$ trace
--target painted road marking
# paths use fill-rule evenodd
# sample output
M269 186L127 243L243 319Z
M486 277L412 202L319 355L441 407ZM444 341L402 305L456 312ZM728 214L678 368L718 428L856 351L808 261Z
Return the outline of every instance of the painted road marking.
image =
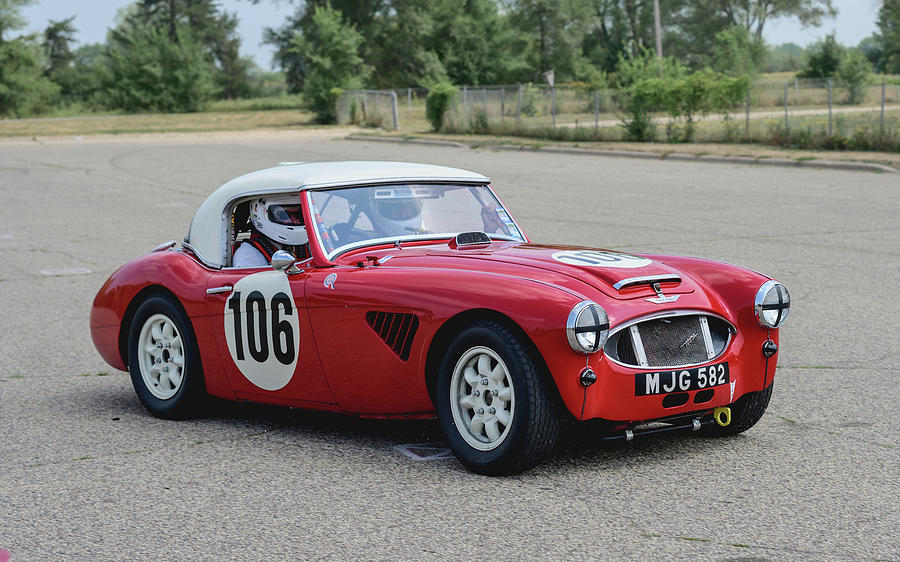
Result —
M69 268L67 269L56 269L42 270L40 271L43 275L50 276L79 275L88 274L92 273L92 270L85 268Z
M417 462L425 462L435 460L445 459L453 457L452 452L448 448L441 446L445 443L435 443L428 442L424 443L412 443L397 445L393 447L394 450L401 453Z

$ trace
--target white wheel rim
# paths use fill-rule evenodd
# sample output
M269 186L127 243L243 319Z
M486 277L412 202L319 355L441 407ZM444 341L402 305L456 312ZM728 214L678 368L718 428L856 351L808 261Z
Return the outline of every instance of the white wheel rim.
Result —
M454 369L450 384L450 407L456 427L460 434L469 445L478 450L485 451L493 450L503 442L509 433L515 410L515 398L512 379L508 369L499 355L490 348L478 346L469 349L459 359Z
M183 384L184 367L185 361L182 340L174 321L164 314L154 314L145 321L140 333L137 352L142 379L149 392L158 399L167 400L175 395Z

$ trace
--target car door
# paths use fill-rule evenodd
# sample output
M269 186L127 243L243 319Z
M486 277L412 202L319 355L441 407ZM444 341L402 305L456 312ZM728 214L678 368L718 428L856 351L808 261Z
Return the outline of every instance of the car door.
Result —
M312 269L307 280L307 302L317 345L329 385L342 409L349 412L365 414L390 414L428 412L433 408L427 393L421 360L425 334L433 320L427 309L427 300L410 289L410 275L406 268L337 266Z
M304 294L304 286L309 274L304 272L290 274L268 268L227 268L212 274L207 286L207 300L211 321L227 376L237 398L290 405L331 404L335 402L322 371L312 332Z

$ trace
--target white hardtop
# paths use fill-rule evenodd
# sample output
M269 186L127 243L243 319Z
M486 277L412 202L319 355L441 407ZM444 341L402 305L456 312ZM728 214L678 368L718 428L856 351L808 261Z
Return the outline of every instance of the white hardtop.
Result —
M234 201L247 196L297 192L310 189L373 184L435 182L485 184L491 182L488 177L466 170L426 164L376 161L336 161L330 162L286 163L240 176L227 182L210 194L195 213L185 242L206 265L218 268L225 265L227 226L225 213Z

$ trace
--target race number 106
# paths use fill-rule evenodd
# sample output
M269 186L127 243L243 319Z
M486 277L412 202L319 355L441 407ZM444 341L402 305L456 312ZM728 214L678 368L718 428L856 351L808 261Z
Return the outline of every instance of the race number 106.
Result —
M242 315L241 292L236 290L228 302L228 308L233 312L234 350L237 361L246 360L245 349L253 360L260 363L267 362L271 352L280 363L287 365L293 363L296 353L294 342L293 327L290 322L282 317L294 315L292 299L283 292L276 293L271 299L271 303L267 303L261 291L254 291L248 294L245 302L246 310ZM246 325L246 345L243 329Z

